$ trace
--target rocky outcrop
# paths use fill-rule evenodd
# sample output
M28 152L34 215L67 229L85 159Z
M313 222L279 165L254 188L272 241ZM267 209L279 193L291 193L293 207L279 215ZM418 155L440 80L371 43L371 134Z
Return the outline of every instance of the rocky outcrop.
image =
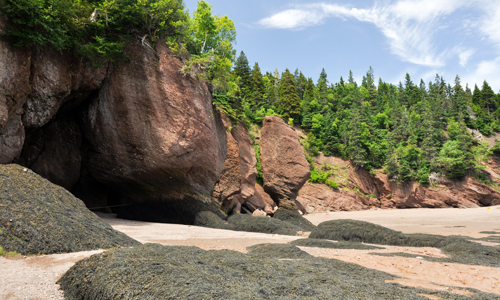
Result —
M378 172L374 175L364 169L356 170L349 161L344 161L338 158L319 155L315 161L317 168L328 168L333 169L331 179L336 181L340 185L340 189L333 189L323 184L314 184L308 183L301 189L297 201L306 213L319 212L368 209L372 207L383 208L437 208L456 207L461 208L496 205L500 205L500 193L493 188L469 177L456 181L448 179L442 175L433 173L430 178L432 183L430 186L423 186L414 182L399 183L393 180L389 180L385 174ZM490 180L497 182L500 177L496 171L500 169L500 159L493 157L485 171Z
M233 126L231 130L231 134L238 143L239 147L240 155L241 186L241 194L244 200L249 198L255 194L255 188L257 173L256 165L257 161L255 156L255 152L253 148L254 143L250 137L248 131L242 122L239 122L238 126Z
M90 141L89 162L89 169L94 178L112 188L115 192L120 204L131 204L118 210L119 216L123 217L164 222L192 223L196 214L203 210L218 211L211 199L211 192L223 169L227 148L226 133L220 115L212 107L210 91L204 83L195 78L184 76L179 72L183 65L181 61L171 55L165 43L157 43L157 53L148 50L139 43L133 43L126 49L125 54L130 60L113 66L97 96L89 105L84 118L86 138Z
M306 159L298 138L296 133L293 128L284 123L281 118L274 116L264 118L263 127L261 131L261 158L262 170L264 181L264 189L281 208L290 209L296 209L295 200L300 189L310 176L310 166Z
M16 165L0 165L0 246L7 251L15 251L24 255L31 254L48 254L66 252L72 252L126 246L136 246L141 244L120 232L116 231L108 224L87 209L83 202L61 187L53 184L26 168Z
M386 174L376 174L378 184L383 185L383 189L392 193L390 194L383 194L380 200L383 208L437 208L454 207L461 208L487 206L500 204L500 194L496 190L469 177L463 179L458 181L454 181L444 178L441 179L439 183L426 187L419 184L411 182L399 183L395 181L388 181Z
M375 199L368 199L364 196L357 193L339 189L333 189L323 184L318 184L307 182L300 191L297 200L303 208L303 213L317 213L337 211L355 211L368 209Z
M214 190L213 197L219 208L227 214L232 213L238 213L242 212L251 214L257 210L264 211L268 214L272 214L274 206L276 206L272 200L268 201L264 200L261 193L256 192L256 181L257 173L255 152L253 148L253 142L245 125L241 121L235 127L227 115L223 114L223 120L227 131L228 143L228 154L226 158L224 169L218 182ZM270 197L266 193L262 191L269 199Z
M31 75L30 81L32 89L24 108L23 123L26 128L39 128L48 123L58 112L62 105L67 102L71 102L71 106L78 106L82 101L88 97L90 93L99 89L107 73L107 66L96 67L92 67L88 61L76 58L66 53L61 53L54 50L35 50L32 56Z

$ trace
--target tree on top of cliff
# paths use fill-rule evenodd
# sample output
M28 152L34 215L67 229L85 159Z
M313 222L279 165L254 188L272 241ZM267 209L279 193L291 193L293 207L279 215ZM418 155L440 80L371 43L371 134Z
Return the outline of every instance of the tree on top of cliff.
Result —
M300 99L297 93L293 76L287 68L282 76L279 88L279 93L280 97L279 104L279 113L284 117L288 117L293 118L300 115Z
M234 70L234 74L239 78L238 85L240 89L241 96L245 97L251 89L251 82L252 72L249 66L248 60L244 52L241 50L240 54L235 63Z
M222 93L231 94L236 88L235 79L231 75L231 70L234 59L235 53L233 46L236 40L236 30L233 22L227 15L223 16L212 15L212 5L202 0L198 4L193 16L189 21L189 25L186 33L181 39L182 47L186 48L192 56L187 62L186 72L197 66L205 78L213 84L217 93Z
M181 36L185 34L188 17L182 0L82 0L78 1L68 0L5 0L5 5L1 8L0 15L7 15L10 20L6 37L12 40L17 47L51 47L57 50L74 50L79 53L94 58L100 58L105 57L112 60L121 57L122 50L127 40L134 38L142 38L143 44L147 37L153 43L162 38Z

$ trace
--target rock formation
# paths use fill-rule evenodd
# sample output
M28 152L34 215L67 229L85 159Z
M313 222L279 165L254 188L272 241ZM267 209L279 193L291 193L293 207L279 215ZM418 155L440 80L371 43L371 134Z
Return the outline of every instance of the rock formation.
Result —
M223 114L223 120L227 131L228 145L228 154L225 162L224 169L214 189L213 198L221 210L227 214L245 212L250 214L256 210L262 210L269 214L273 214L273 205L267 202L263 199L261 194L256 192L256 181L257 173L255 152L253 148L253 141L243 123L239 122L235 127L227 115Z
M317 212L363 210L373 207L382 208L437 208L454 207L463 208L496 205L500 204L500 193L493 188L469 177L456 181L447 179L444 175L431 174L432 185L424 186L414 182L399 183L388 178L385 174L378 172L373 175L365 170L356 170L349 161L344 161L338 158L319 155L315 161L317 167L334 165L337 169L333 172L332 179L337 179L341 189L333 189L323 184L316 184L308 183L301 189L297 200L305 212L310 213ZM493 157L485 171L489 174L490 179L497 182L500 177L496 172L500 169L500 159Z
M294 202L300 189L310 176L310 166L306 159L301 145L294 129L286 124L281 118L274 116L269 116L264 119L261 134L261 158L262 170L264 181L264 189L281 208L288 209L297 209Z
M32 169L46 178L81 195L90 206L120 205L119 214L124 217L158 221L192 223L197 212L204 210L219 212L211 200L211 192L222 171L227 149L226 134L218 111L213 108L209 88L197 79L181 74L182 62L171 55L165 43L158 43L156 53L134 41L124 51L129 60L110 64L104 62L98 67L81 58L75 57L68 53L43 49L37 50L15 48L6 41L0 39L0 164L17 162ZM0 19L0 31L4 32L5 18Z
M232 196L240 192L241 190L241 181L240 158L240 152L238 143L229 132L227 135L227 154L224 165L224 168L214 188L212 197L220 209L228 213L232 210L233 202Z
M170 55L166 43L158 43L156 54L137 43L133 43L126 49L125 54L130 60L113 66L97 96L89 105L84 118L85 135L90 142L89 161L89 170L94 178L112 188L120 205L133 204L119 209L119 216L130 218L168 222L192 223L197 212L204 210L218 211L211 201L211 192L223 168L227 143L225 130L220 115L213 110L210 93L206 85L194 78L182 75L179 70L184 66L181 61Z

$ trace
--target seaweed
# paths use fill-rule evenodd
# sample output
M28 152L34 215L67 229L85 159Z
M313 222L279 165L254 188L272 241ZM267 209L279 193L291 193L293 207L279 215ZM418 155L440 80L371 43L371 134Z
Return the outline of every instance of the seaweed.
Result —
M447 261L465 264L480 265L485 265L493 267L500 267L500 248L482 245L469 240L470 238L459 236L444 236L424 234L406 234L378 225L366 222L354 220L334 220L321 223L317 227L310 235L309 238L343 241L347 241L368 243L397 246L424 247L435 247L440 249L452 257Z
M272 218L266 217L256 217L245 214L236 214L229 217L225 221L213 213L208 211L198 213L195 219L194 225L212 228L233 230L238 231L256 232L263 233L287 235L296 235L300 231L304 231L304 229L287 222Z
M305 230L303 231L311 231L313 230L317 227L308 220L306 219L296 210L291 210L279 208L274 214L273 217L274 219L278 219L282 221L285 221L303 229Z
M335 242L329 241L322 239L307 238L305 239L299 239L291 242L290 244L298 246L309 247L327 248L334 249L347 249L366 250L385 249L382 247L378 247L376 246L363 244L358 242L342 241Z
M0 245L5 251L10 252L14 251L23 255L34 254L46 254L81 251L124 246L133 246L140 245L140 243L120 232L115 230L86 208L85 204L63 188L53 184L34 173L30 170L17 165L0 165Z
M118 249L94 255L78 262L58 280L66 299L208 299L339 299L353 300L358 299L429 299L418 294L438 295L443 299L498 299L497 295L488 294L477 291L470 297L409 287L384 281L397 278L392 275L333 259L318 258L304 254L293 246L277 244L254 246L248 254L227 250L217 250L207 251L194 247L170 247L157 244L147 244L139 247ZM282 259L290 256L293 259Z

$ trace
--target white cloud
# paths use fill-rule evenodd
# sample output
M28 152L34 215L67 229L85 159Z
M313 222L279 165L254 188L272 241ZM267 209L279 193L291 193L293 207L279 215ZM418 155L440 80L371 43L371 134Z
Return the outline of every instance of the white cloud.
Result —
M360 21L372 23L387 37L392 53L397 55L403 60L414 64L435 67L444 65L445 52L438 52L433 39L436 32L443 25L439 23L440 18L449 14L471 3L464 0L402 0L392 3L387 1L379 2L369 9L360 9L332 4L321 3L305 5L297 5L295 9L289 9L259 21L260 25L271 28L280 28L284 29L301 28L321 24L328 17L354 18Z
M459 60L459 64L463 67L465 67L467 64L470 58L476 51L475 49L469 49L465 50L460 47L456 47L455 50L458 54Z
M500 87L500 57L495 58L497 59L481 61L477 66L476 70L473 72L468 74L462 78L463 83L468 83L470 88L473 88L475 83L480 87L482 86L484 79L488 82L491 87L496 88Z
M321 24L326 16L323 12L319 11L309 10L294 9L290 9L276 14L270 17L260 20L258 23L263 26L272 28L287 29L299 29L305 27L317 25Z
M500 2L495 0L491 0L484 3L485 15L482 20L478 25L480 31L485 35L493 42L495 43L498 48L500 48Z

